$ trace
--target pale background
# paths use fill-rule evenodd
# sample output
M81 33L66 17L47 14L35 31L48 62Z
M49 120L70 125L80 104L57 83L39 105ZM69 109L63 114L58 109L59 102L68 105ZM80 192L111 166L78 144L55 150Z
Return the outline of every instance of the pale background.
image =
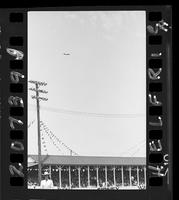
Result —
M146 27L145 11L71 11L60 12L33 11L28 13L28 79L48 82L46 86L40 87L49 93L40 95L49 99L45 102L40 102L41 107L40 114L41 119L58 138L80 155L91 156L133 156L146 157ZM37 126L36 121L28 128L28 154L37 154ZM36 92L29 91L28 95L28 125L36 118L36 103L30 96ZM56 148L48 136L44 136L46 143L48 154L68 154L57 142L61 152ZM42 145L42 155L46 153ZM68 52L71 55L63 55ZM34 84L29 84L30 88Z

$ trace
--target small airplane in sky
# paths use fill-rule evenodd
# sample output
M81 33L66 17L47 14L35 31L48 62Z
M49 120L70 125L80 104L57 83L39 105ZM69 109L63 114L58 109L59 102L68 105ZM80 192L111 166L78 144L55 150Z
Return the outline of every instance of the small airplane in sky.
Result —
M63 53L63 55L70 55L70 53Z

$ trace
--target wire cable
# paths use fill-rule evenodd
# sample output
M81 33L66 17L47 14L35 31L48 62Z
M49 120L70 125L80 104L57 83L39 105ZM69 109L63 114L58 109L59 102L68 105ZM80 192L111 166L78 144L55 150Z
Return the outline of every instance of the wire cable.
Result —
M84 112L72 110L58 108L54 108L50 107L41 106L42 111L48 111L57 113L62 114L72 115L77 116L94 117L109 118L136 118L143 117L146 115L142 113L125 114L125 113L118 114L110 113L112 114L108 113L102 113L88 112ZM35 105L31 104L29 104L30 106L35 108Z

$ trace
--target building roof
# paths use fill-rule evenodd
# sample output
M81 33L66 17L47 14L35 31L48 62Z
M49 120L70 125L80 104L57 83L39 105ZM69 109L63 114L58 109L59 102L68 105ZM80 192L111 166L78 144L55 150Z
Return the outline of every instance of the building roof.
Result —
M51 165L101 165L125 165L146 165L146 158L144 157L104 157L86 156L72 156L46 155L42 155L42 164ZM27 159L31 162L28 162L28 167L38 164L38 156L36 155L29 155L28 157L30 157Z

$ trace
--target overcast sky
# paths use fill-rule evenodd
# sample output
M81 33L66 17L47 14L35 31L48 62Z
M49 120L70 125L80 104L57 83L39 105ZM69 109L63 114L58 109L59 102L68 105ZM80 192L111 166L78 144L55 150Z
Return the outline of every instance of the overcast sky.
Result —
M146 32L145 11L67 11L63 12L59 11L54 12L48 11L28 12L28 79L48 82L46 87L41 86L41 89L46 89L49 93L40 95L49 99L48 101L40 102L41 107L40 112L40 118L59 139L69 147L80 155L93 156L140 156L145 157L146 153L146 147L145 143L146 137ZM32 91L28 92L28 123L35 121L28 129L28 154L37 154L37 138L36 101L31 98L31 95L36 94ZM60 150L57 149L49 137L42 131L43 141L46 145L49 154L69 154L62 145L54 141ZM42 154L45 154L44 147L42 146ZM33 88L33 83L28 85Z

